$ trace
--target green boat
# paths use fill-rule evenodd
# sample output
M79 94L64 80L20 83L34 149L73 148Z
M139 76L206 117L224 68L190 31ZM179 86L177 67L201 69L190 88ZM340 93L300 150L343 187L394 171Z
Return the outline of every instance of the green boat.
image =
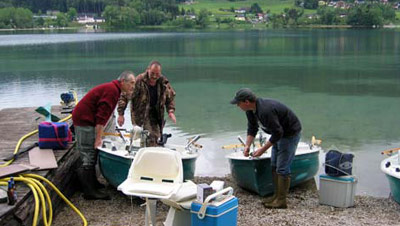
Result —
M381 169L386 175L387 179L388 179L392 197L396 202L400 204L400 174L399 155L397 154L385 159L381 162Z
M238 185L244 189L259 194L257 195L264 196L273 193L273 187L271 169L271 149L270 149L261 156L256 158L248 157L244 157L242 152L235 152L226 156L229 161L232 176ZM295 186L311 179L315 176L319 168L319 154L321 149L315 146L311 146L305 143L300 142L297 149L291 168L291 187Z
M125 181L128 175L129 169L138 150L140 145L140 139L137 139L132 142L132 148L130 148L130 138L121 139L122 136L118 137L114 135L109 135L104 137L102 146L99 150L99 164L101 172L104 177L112 186L117 187L124 181ZM184 180L189 180L194 178L195 169L195 165L198 155L196 147L189 144L184 146L180 145L166 144L164 147L180 152L182 160L184 173ZM129 152L126 150L132 150Z

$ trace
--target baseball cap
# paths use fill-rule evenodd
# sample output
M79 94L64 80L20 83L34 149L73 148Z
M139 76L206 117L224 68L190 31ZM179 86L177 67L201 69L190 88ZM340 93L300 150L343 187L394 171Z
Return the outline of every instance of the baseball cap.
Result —
M241 88L241 89L237 91L235 97L229 102L232 104L236 104L240 102L241 101L250 100L248 99L253 99L255 98L255 94L248 88Z

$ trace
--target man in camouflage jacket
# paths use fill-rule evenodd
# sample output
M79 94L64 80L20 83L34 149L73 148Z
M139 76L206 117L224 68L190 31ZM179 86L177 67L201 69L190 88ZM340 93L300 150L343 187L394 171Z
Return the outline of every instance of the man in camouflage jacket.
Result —
M171 86L167 78L161 74L161 64L156 61L152 61L145 72L136 77L136 84L131 97L125 93L122 93L118 103L118 123L121 127L124 123L124 112L130 99L131 101L131 116L132 124L140 126L149 131L150 135L147 141L147 146L157 146L157 140L161 137L163 128L165 123L164 116L164 112L167 111L170 119L176 124L175 111L175 105L174 98L176 93Z

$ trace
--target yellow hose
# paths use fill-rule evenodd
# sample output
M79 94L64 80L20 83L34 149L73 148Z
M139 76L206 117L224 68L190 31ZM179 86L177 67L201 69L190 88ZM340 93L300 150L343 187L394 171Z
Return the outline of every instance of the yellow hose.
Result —
M41 180L42 180L52 187L61 198L72 208L74 212L75 212L79 215L83 222L83 225L86 226L87 226L87 221L86 219L80 211L64 196L54 184L47 179L41 176L34 174L24 174L24 176L34 178Z
M39 180L32 178L25 178L35 183L41 190L45 196L45 197L47 201L49 211L49 215L47 219L46 210L46 209L43 210L43 220L45 223L45 225L51 225L52 221L53 214L52 205L51 199L49 194L44 186ZM45 207L45 203L42 199L43 205ZM20 175L20 177L24 177L22 176Z
M32 185L33 184L23 180L18 180L21 179L17 177L13 179L16 181L23 181L31 189L34 196L35 204L34 216L33 218L32 225L35 226L37 225L37 223L39 212L39 199L38 194L35 187ZM1 179L0 180L0 184L3 185L8 185L7 181L11 178L3 178Z
M54 189L59 196L73 209L73 211L77 213L82 220L84 226L88 225L86 219L80 211L64 196L54 184L47 179L41 176L34 174L24 174L18 177L14 177L14 180L23 182L30 187L34 195L35 203L34 217L32 226L37 226L37 222L40 208L39 205L40 205L39 200L41 203L44 226L50 226L52 223L53 214L52 209L51 199L45 187L39 180L46 182L50 187ZM4 178L0 179L0 185L8 185L7 181L11 179L9 178ZM44 197L46 197L48 203L49 211L49 217L47 218L46 210L46 206Z
M33 181L30 179L26 178L19 176L21 177L15 177L14 180L17 181L21 181L27 184L28 185L32 185L37 193L38 194L40 203L42 208L41 207L43 218L44 224L45 226L49 226L47 223L46 206L45 200L44 197L43 192L39 186ZM46 191L45 191L46 193L48 192Z

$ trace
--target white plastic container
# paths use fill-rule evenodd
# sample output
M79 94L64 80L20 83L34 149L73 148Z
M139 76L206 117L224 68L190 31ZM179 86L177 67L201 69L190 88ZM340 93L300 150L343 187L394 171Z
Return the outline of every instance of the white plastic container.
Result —
M356 176L350 176L332 177L324 174L320 176L319 202L321 204L328 205L336 207L342 207L342 208L354 206L354 198L356 190L357 180Z

